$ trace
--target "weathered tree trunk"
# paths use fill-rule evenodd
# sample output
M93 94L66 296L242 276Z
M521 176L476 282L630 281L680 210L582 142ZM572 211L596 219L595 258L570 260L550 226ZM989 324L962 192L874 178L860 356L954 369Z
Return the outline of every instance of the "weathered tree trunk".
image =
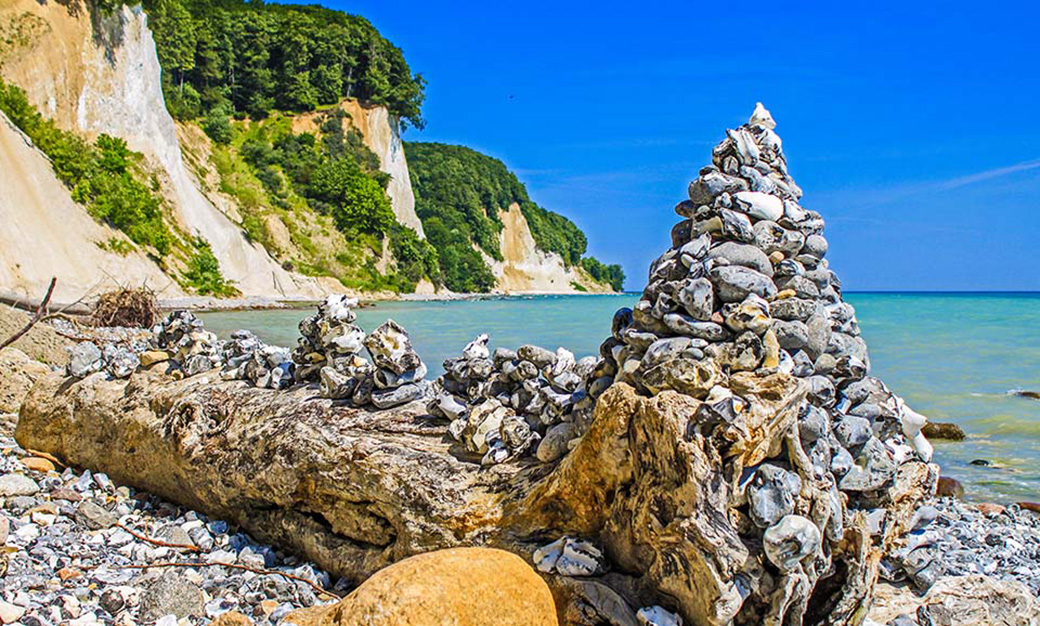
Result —
M618 383L599 399L594 422L577 447L556 466L525 459L484 468L446 436L446 424L429 416L419 403L381 412L349 408L318 397L313 387L274 392L204 374L176 382L150 372L138 372L127 381L107 380L99 373L77 382L53 375L38 382L24 404L15 436L23 447L47 451L74 465L105 472L115 480L236 523L260 539L294 550L333 573L359 582L387 564L417 553L454 546L483 545L508 549L530 559L532 549L563 534L583 535L601 544L614 563L614 572L598 579L548 578L569 623L596 623L596 614L612 613L617 624L621 595L633 606L663 604L679 611L692 623L724 624L741 605L734 593L734 577L762 555L740 541L728 509L733 477L723 475L716 442L688 429L699 401L669 391L649 399ZM862 519L849 522L845 552L819 556L819 564L840 561L812 603L815 622L848 623L873 587L879 553L864 536ZM752 405L744 438L729 442L728 454L745 455L752 464L766 453L761 443L780 439L795 423L805 388L789 376L775 375L749 380L742 392ZM900 503L892 505L892 532L900 531L923 488L921 471L907 475ZM752 597L743 603L758 612L767 599Z

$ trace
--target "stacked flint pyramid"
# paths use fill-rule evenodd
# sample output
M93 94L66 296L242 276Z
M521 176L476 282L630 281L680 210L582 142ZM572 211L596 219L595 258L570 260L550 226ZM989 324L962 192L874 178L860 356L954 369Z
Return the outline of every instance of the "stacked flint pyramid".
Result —
M802 192L790 176L772 115L759 103L748 123L734 130L713 150L712 161L689 186L689 197L674 208L682 219L672 230L672 247L651 264L648 284L635 308L616 312L611 335L601 346L602 359L587 387L596 396L614 382L627 383L648 396L671 390L704 401L690 423L703 430L744 428L749 402L737 394L743 380L776 376L798 379L806 395L798 410L797 433L779 433L766 460L752 467L736 467L729 459L727 471L735 475L731 506L745 522L738 524L744 543L761 546L769 562L783 573L799 572L810 554L829 554L844 539L844 529L855 512L863 512L871 525L883 527L887 499L902 463L931 460L932 448L920 432L925 420L869 373L870 363L852 306L842 301L840 280L828 266L823 217L798 205ZM936 576L931 558L904 558L888 562L887 575L908 577L919 587L928 587ZM806 572L810 589L821 574ZM769 594L768 584L757 592Z
M299 326L301 336L292 354L297 382L320 380L321 395L326 398L348 401L355 406L373 405L379 408L390 408L423 398L429 393L429 383L425 381L426 367L412 347L410 339L405 330L393 320L389 320L367 336L362 328L355 324L357 300L343 295L333 295L320 305L316 314L303 319ZM371 362L362 355L365 349L373 358Z

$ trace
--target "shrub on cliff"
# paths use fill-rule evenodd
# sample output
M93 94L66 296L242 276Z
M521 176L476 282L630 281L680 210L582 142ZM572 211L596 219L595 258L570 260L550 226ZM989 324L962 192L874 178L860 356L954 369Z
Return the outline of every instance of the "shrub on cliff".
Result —
M73 199L85 205L93 216L124 232L136 243L153 247L162 256L170 251L173 236L163 219L160 199L153 189L141 182L147 178L139 165L142 156L127 149L124 140L101 134L93 145L77 134L59 129L52 121L44 118L28 100L23 90L0 79L0 108L17 127L23 131L50 160L57 177L70 188Z

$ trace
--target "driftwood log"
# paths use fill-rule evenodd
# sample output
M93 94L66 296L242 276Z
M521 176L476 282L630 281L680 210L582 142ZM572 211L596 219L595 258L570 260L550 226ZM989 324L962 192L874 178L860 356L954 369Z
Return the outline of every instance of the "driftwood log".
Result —
M664 605L696 624L768 623L778 601L790 605L793 596L776 594L778 573L762 562L761 548L744 544L738 533L739 517L731 508L735 477L723 475L716 442L689 427L700 401L671 392L645 398L623 383L616 384L598 400L594 422L579 444L560 463L548 465L526 459L484 468L446 435L446 424L427 415L419 403L385 411L355 410L318 397L315 388L300 387L287 391L260 390L239 381L222 381L213 373L176 381L155 372L139 371L127 381L109 380L101 373L76 382L54 374L36 383L23 406L15 437L23 447L50 452L69 464L105 472L115 480L236 523L260 539L293 550L333 573L360 582L385 565L411 555L454 546L491 546L509 550L529 560L534 549L563 535L579 535L600 544L610 559L611 571L601 577L575 578L547 575L564 624L635 624L630 606ZM924 463L905 463L888 497L889 521L884 536L871 538L862 512L849 513L841 549L816 557L799 605L805 623L857 623L873 589L882 546L904 531L930 477ZM782 373L734 381L753 406L746 429L724 452L757 463L791 432L806 391L803 383Z

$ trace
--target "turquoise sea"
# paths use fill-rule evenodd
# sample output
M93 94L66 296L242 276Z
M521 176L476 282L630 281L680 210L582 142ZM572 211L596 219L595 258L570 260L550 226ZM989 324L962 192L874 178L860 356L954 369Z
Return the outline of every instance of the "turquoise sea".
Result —
M849 293L845 298L856 307L864 338L870 349L873 371L918 411L937 421L955 422L969 434L966 442L935 442L936 459L945 475L955 477L965 485L970 499L999 501L1040 500L1040 401L1008 395L1010 389L1040 390L1040 294L920 293ZM433 378L442 372L441 361L457 354L478 332L489 332L493 346L515 347L528 342L551 348L563 345L579 356L597 353L600 342L608 335L614 310L636 303L638 294L608 296L537 296L455 301L381 302L359 311L359 323L369 331L390 317L407 328L420 355L427 361ZM208 328L225 337L238 328L254 329L266 342L295 346L298 322L308 311L299 310L206 313L202 316ZM991 466L971 465L977 459L989 461Z

